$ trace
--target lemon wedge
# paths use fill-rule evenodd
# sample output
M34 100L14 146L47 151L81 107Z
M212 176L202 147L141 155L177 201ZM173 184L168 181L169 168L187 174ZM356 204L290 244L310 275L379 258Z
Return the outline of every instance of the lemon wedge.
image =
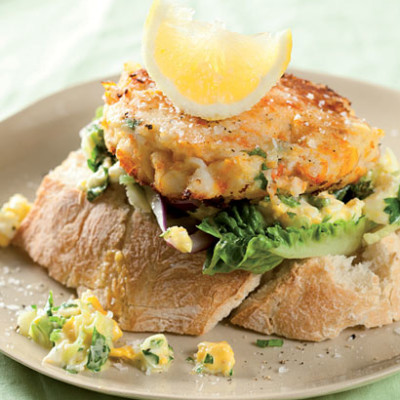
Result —
M181 5L173 4L165 0L154 0L145 24L142 51L146 68L158 87L174 104L185 113L211 120L223 119L238 114L249 109L260 100L281 77L289 64L292 45L291 31L287 30L276 33L263 33L255 35L243 35L226 30L221 23L207 23L193 20L194 11Z

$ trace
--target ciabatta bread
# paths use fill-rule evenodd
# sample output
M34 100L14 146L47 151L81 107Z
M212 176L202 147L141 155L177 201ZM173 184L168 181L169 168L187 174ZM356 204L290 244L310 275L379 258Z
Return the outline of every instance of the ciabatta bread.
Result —
M45 177L39 189L34 206L17 233L14 243L27 251L34 261L47 268L50 276L62 283L79 291L89 288L98 295L104 307L112 311L124 330L158 332L163 331L194 335L204 334L242 302L231 318L233 324L267 334L275 334L294 339L317 341L336 337L345 328L360 325L370 328L400 320L400 237L395 233L368 247L356 257L330 256L286 262L263 276L263 284L242 303L246 296L259 285L260 276L244 272L208 276L201 273L206 253L183 254L168 246L159 236L161 232L153 216L136 211L127 203L124 189L118 185L113 185L93 203L87 202L85 193L78 189L78 182L90 176L83 154L79 151L71 154L65 162Z
M259 284L260 276L241 271L225 275L207 276L202 274L202 267L205 257L205 252L194 254L183 254L168 246L159 236L161 232L153 216L136 211L127 203L124 189L120 185L110 186L103 195L92 203L86 200L86 194L77 188L80 180L87 179L90 174L85 158L81 152L73 152L64 163L46 176L39 189L33 208L18 231L13 243L25 249L34 261L47 268L50 276L65 285L80 290L89 288L97 294L104 308L113 312L123 329L131 331L172 332L183 334L199 335L208 331L240 304L247 294Z
M377 327L400 320L400 236L394 233L375 244L367 247L356 262L355 257L333 256L306 259L301 261L287 262L265 275L263 284L258 290L242 303L231 319L234 324L266 334L275 334L289 338L313 341L335 338L344 328L362 325L368 328Z

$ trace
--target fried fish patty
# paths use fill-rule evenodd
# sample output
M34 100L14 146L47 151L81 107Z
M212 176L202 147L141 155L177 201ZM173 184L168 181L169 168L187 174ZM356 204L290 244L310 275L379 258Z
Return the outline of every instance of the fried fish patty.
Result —
M152 185L155 190L172 199L214 199L222 196L225 200L257 198L278 191L295 195L335 187L341 187L356 181L375 165L379 156L378 143L384 131L372 127L356 116L348 101L327 87L287 74L251 109L236 116L221 121L210 121L184 114L171 103L156 86L145 70L126 65L118 83L104 82L105 92L105 103L103 121L106 145L111 152L116 154L122 167L140 183Z

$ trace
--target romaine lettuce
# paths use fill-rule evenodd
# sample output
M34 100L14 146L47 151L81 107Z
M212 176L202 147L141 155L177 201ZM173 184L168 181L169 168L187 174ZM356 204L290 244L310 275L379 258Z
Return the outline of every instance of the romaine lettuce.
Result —
M203 269L204 274L226 273L239 269L259 273L263 273L279 265L284 259L303 258L317 256L341 254L346 255L353 254L361 244L362 236L368 228L367 218L362 217L357 220L327 222L299 228L292 227L284 228L279 225L268 226L255 205L243 201L236 204L212 217L206 218L197 227L203 231L219 239L216 245L209 249Z

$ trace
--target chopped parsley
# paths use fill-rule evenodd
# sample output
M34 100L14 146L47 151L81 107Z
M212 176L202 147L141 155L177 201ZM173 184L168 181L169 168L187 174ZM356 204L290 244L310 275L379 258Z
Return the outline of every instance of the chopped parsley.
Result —
M52 307L52 311L57 311L61 309L76 308L78 307L78 305L74 303L62 303L61 305L56 307Z
M49 321L53 323L53 327L54 326L57 328L62 328L66 321L66 318L61 316L57 316L51 315L53 316L49 316Z
M196 367L195 371L197 374L201 374L202 373L204 368L203 365L200 365Z
M68 308L76 308L79 306L75 303L62 303L60 307L61 308L65 309Z
M266 196L261 200L268 203L272 202L271 201L271 199L269 195Z
M88 356L87 368L95 372L100 372L101 368L107 361L110 352L110 348L107 343L105 336L101 334L97 331L96 327L94 327L93 332L91 345L89 349Z
M156 347L156 348L160 347L163 344L164 340L162 339L154 339L150 341L150 346L152 347Z
M357 199L363 200L374 192L374 187L373 189L372 181L366 178L361 178L358 182L351 184L347 185L340 189L333 191L332 194L339 200L346 203L354 198L359 198Z
M96 122L92 122L86 126L83 130L82 147L84 150L86 147L86 152L89 152L90 156L87 160L87 164L90 169L94 172L96 172L106 158L113 155L109 153L105 144L104 136L104 132L100 125Z
M87 189L87 197L88 201L92 202L103 193L107 188L109 184L109 177L108 168L104 167L101 168L103 168L104 178L99 186L92 187Z
M142 350L142 352L145 356L153 359L154 363L154 364L158 365L159 363L159 356L151 352L150 349L144 349L146 350Z
M266 340L258 339L257 338L256 345L261 348L272 347L282 347L283 345L283 340L281 339L270 339Z
M386 206L383 211L389 215L389 223L392 224L400 222L400 186L397 195L397 197L389 198L385 198L384 201L386 205Z
M246 153L250 156L251 156L255 155L260 156L264 158L267 158L267 156L266 152L261 149L262 148L257 147L250 151L246 151Z
M262 171L260 171L258 175L254 178L255 181L259 181L260 187L262 190L266 190L268 184L268 180L267 179Z
M297 207L299 204L300 206L300 201L296 198L292 196L288 195L278 194L278 198L286 205L292 208Z
M310 195L311 196L308 196L307 200L309 204L319 209L321 209L329 205L330 203L330 199L321 197L314 196Z
M124 124L130 128L130 129L135 130L136 127L140 125L140 121L136 119L130 118L126 118L124 122L126 123Z
M207 353L204 359L203 363L206 364L213 364L214 362L214 358L211 354Z
M53 293L50 289L49 294L46 304L44 308L44 310L48 316L52 316L52 309L54 305L53 297Z

